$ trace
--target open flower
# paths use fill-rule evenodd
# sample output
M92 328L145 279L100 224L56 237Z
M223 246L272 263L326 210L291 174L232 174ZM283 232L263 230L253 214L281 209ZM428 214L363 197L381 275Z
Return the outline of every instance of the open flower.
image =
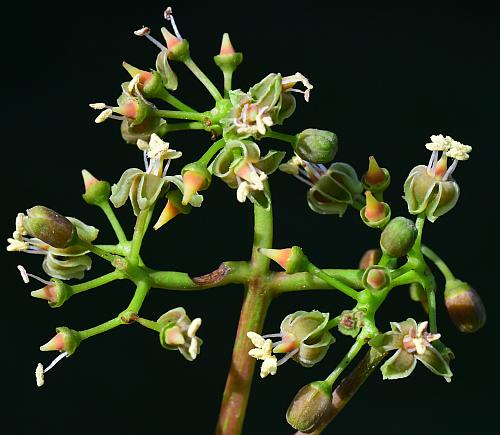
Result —
M160 333L160 341L163 347L169 350L177 350L189 361L193 361L200 352L202 340L195 335L201 324L201 318L195 318L192 322L187 315L184 308L180 307L168 311L161 316L157 321L161 328Z
M311 367L325 357L330 345L336 340L327 329L329 313L321 313L315 310L311 312L298 311L285 317L280 326L280 333L268 334L261 336L252 331L246 334L256 348L250 350L249 355L263 361L261 369L261 377L265 377L269 374L275 375L278 366L291 359L306 367ZM276 360L276 354L285 354L280 360ZM272 338L279 338L280 340L273 343Z
M387 352L393 350L397 350L395 354L385 362L381 369L384 379L399 379L409 376L413 371L416 365L418 359L433 373L444 377L447 382L451 381L452 373L448 364L440 353L432 346L431 342L440 338L440 334L426 332L428 321L417 324L414 319L409 318L401 323L391 322L391 331L379 335L373 338L369 343L373 347L382 352Z

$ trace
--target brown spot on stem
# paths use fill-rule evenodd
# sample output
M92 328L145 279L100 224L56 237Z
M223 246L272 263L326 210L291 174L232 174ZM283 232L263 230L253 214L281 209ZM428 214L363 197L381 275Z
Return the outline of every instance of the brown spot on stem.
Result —
M208 285L215 284L219 282L226 277L230 270L230 268L226 264L223 263L215 270L207 274L197 277L192 277L192 281L199 285Z

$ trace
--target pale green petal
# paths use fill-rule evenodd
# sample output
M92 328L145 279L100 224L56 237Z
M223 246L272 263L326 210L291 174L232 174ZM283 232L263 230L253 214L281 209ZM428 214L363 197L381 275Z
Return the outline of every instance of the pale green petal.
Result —
M119 181L111 187L111 192L110 200L116 208L118 208L124 205L129 195L130 189L135 178L139 174L144 172L137 168L130 168L125 171L122 175Z
M400 332L391 331L383 334L378 335L369 341L369 345L375 348L381 352L386 352L397 349L401 349L403 342L403 336Z
M406 351L402 349L400 349L390 358L385 362L381 368L384 380L386 379L390 380L404 378L410 375L413 371L416 365L416 360L414 356Z
M440 354L434 347L430 346L426 348L425 353L420 355L416 354L415 358L422 362L428 369L435 374L442 376L446 378L448 382L453 375L448 364Z

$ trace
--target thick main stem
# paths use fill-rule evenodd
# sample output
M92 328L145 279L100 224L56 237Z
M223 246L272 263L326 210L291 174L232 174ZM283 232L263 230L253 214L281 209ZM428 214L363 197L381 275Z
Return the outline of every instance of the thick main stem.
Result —
M251 271L248 282L245 286L244 300L240 316L232 357L231 367L227 378L220 412L216 430L216 435L237 435L241 433L249 397L256 361L247 354L253 345L247 337L247 331L261 332L272 296L271 292L267 286L267 278L269 270L269 259L258 252L258 248L272 248L273 229L272 212L270 203L267 209L254 205L254 238L252 256L250 263ZM267 182L265 188L269 189Z

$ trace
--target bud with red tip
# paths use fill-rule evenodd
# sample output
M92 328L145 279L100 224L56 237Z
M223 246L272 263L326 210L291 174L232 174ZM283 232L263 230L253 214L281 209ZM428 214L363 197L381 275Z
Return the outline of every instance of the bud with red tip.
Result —
M131 65L126 62L122 62L122 65L132 77L133 81L137 79L136 84L145 97L150 98L154 98L161 94L164 89L163 82L162 78L159 72L153 70L151 71L145 71L135 67Z
M360 210L360 215L362 219L365 224L372 228L382 228L390 221L391 211L389 206L387 203L378 201L373 195L371 191L365 191L366 201L366 206Z
M182 194L179 190L175 190L167 193L167 198L168 200L166 205L157 221L153 227L156 231L179 214L189 214L192 208L190 204L184 205L182 203Z
M301 248L297 246L293 246L292 248L278 249L259 248L260 253L276 262L284 269L287 274L290 274L307 271L310 263L307 257L303 252Z
M108 201L111 193L111 188L109 182L103 180L99 180L93 176L90 172L84 169L82 171L82 175L84 183L85 188L85 192L82 196L86 203L93 205L98 205Z
M211 180L211 174L206 167L206 166L199 162L195 162L187 165L181 170L184 189L182 201L182 205L187 205L195 193L199 191L206 190L210 186Z
M386 267L376 265L368 267L364 273L362 279L364 285L366 289L378 291L383 290L390 285L391 279L389 271Z
M389 171L385 168L380 168L374 156L369 156L369 166L367 172L363 175L362 180L365 189L369 190L375 193L382 192L386 190L390 183L390 176Z
M79 345L81 341L80 332L70 329L66 327L57 327L56 330L57 334L48 342L44 345L40 347L40 351L55 351L66 352L68 356L74 353L76 349Z
M380 249L370 249L365 252L361 258L359 264L358 268L364 270L373 265L378 263L382 255L382 253Z
M220 51L218 55L214 56L214 61L224 74L232 74L241 63L243 59L243 54L239 52L235 52L235 50L232 44L228 33L224 33L222 40Z
M27 210L27 217L24 218L23 225L27 232L34 237L39 239L51 246L55 248L65 248L74 241L76 233L74 226L68 219L51 209L44 206L36 206Z
M180 39L168 31L166 28L162 27L161 32L166 42L168 50L168 58L177 61L184 62L190 58L189 45L188 41L185 39Z
M467 283L457 279L446 280L444 296L445 298L445 304L450 317L455 326L462 332L467 333L475 332L485 325L486 319L486 309L478 293Z
M303 433L311 433L315 430L322 427L324 423L329 421L334 416L334 409L332 403L332 393L330 385L324 381L315 381L301 388L296 395L289 406L286 415L287 422L295 429Z
M59 307L74 294L73 290L71 286L58 279L52 279L49 284L42 288L31 292L31 296L41 299L47 300L50 307L54 308Z

